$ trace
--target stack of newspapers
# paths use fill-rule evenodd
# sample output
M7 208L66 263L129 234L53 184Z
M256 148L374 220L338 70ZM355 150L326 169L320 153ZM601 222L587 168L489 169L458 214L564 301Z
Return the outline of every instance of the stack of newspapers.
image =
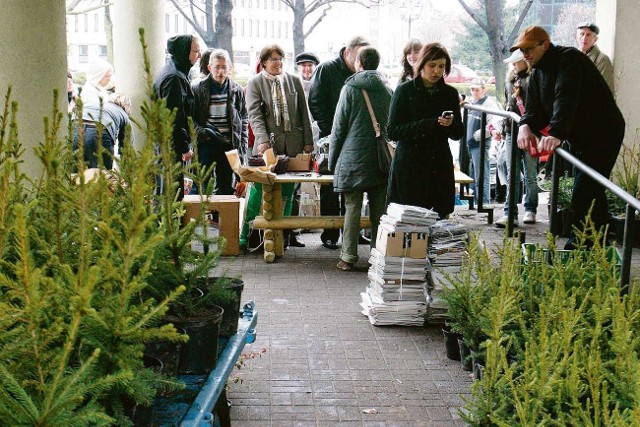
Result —
M415 258L408 255L416 252L406 250L400 254L392 252L390 248L382 246L372 249L369 260L370 266L368 273L369 284L362 295L362 313L368 316L371 323L375 325L395 325L420 326L424 324L427 307L427 273L425 268L428 262L423 252L422 258ZM422 235L428 235L430 226L436 223L437 214L433 211L417 207L392 203L381 220L380 233L391 233L402 238L407 249L409 244L418 245L415 234L411 240L410 232Z
M386 214L381 217L381 226L386 230L396 232L428 232L429 227L435 224L439 215L432 210L414 206L392 203L388 206Z
M427 268L428 296L427 295L428 307L427 318L429 322L438 323L443 322L446 316L447 306L442 297L442 292L449 284L447 277L454 278L461 270L468 257L467 247L468 241L468 231L463 225L457 222L448 220L442 220L436 222L431 228L428 250L429 258Z

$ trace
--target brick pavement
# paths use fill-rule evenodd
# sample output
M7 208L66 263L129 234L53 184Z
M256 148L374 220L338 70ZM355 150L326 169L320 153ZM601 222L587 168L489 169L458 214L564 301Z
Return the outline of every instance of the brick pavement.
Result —
M267 351L259 357L246 360L244 366L231 375L243 381L230 385L228 397L232 402L231 415L233 426L459 426L464 424L457 413L472 381L468 373L461 369L460 363L446 358L441 329L437 326L421 327L374 327L360 311L360 294L367 285L365 268L368 252L368 246L359 246L361 271L343 272L334 268L340 253L322 247L318 233L304 233L303 238L308 247L288 249L282 259L272 264L264 263L261 252L223 259L220 266L230 275L241 275L245 283L243 299L253 299L259 312L257 342L246 347L245 352L258 352L265 347ZM486 224L486 216L470 211L465 207L457 207L456 216L482 237L489 244L502 242L503 231ZM543 211L536 225L523 227L527 232L527 241L544 242L548 223ZM373 408L377 414L367 414L362 411ZM501 208L496 207L495 218L501 216ZM545 202L541 200L540 205L546 211Z

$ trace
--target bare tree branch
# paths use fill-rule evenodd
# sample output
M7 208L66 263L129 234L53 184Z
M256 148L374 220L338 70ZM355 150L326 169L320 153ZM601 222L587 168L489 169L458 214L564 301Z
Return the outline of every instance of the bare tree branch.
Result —
M204 33L202 27L197 23L195 19L191 18L196 16L195 15L193 8L191 8L192 16L192 17L189 16L185 13L182 7L177 4L176 0L170 0L171 2L178 11L190 24L196 31L200 36L204 38L203 33Z
M72 14L72 13L74 10L82 0L70 0L66 5L66 9L67 15Z
M527 4L521 12L516 23L515 23L513 28L505 43L506 46L510 46L512 44L520 30L521 25L534 1L535 0L527 0Z
M488 34L489 30L485 23L477 16L473 9L472 9L466 4L464 0L458 0L461 5L465 10L478 25Z
M68 8L66 12L66 15L82 15L98 9L104 8L106 6L110 6L114 4L112 3L105 3L83 9L77 11L73 9L77 7L78 3L83 0L75 0L77 1L72 8Z
M328 4L326 9L323 10L322 13L310 27L307 32L303 33L305 38L314 30L317 25L319 25L322 20L327 16L327 12L332 8L331 4Z

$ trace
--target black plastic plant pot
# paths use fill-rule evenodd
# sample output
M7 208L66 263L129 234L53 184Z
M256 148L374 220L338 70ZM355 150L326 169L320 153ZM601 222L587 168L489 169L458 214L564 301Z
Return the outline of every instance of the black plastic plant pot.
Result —
M147 361L156 359L159 360L162 365L162 372L169 375L173 376L177 375L177 371L180 354L182 344L178 342L161 341L159 342L153 342L145 344L144 355L145 367L155 368L152 366L147 366ZM184 329L177 327L178 332L185 334Z
M229 337L235 335L237 332L239 323L241 299L244 286L244 281L239 279L232 279L225 285L226 289L235 293L236 297L233 303L223 306L224 312L220 329L220 337Z
M463 337L460 334L453 332L446 328L443 328L444 339L446 351L447 358L453 360L460 361L460 348L457 340Z
M220 327L220 337L228 338L236 334L238 329L241 302L244 285L244 281L236 278L231 279L218 277L215 277L212 285L208 285L209 287L216 286L216 282L220 281L224 281L224 289L232 292L234 295L233 301L225 300L215 301L214 303L224 309L224 313ZM204 288L205 293L208 292L207 287Z
M460 350L460 358L461 364L464 370L471 372L473 368L472 364L471 355L471 351L461 338L459 338L458 343Z
M177 368L177 374L206 374L215 368L218 354L218 341L221 322L224 310L221 307L213 306L206 309L202 317L181 319L169 317L167 319L176 326L184 329L189 338L188 342L182 345Z

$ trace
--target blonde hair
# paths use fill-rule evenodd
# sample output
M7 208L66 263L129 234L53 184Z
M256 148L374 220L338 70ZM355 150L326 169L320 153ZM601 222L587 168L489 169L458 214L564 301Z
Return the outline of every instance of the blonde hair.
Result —
M132 102L128 96L120 92L116 92L108 96L108 101L113 103L119 106L124 110L127 115L130 115Z

